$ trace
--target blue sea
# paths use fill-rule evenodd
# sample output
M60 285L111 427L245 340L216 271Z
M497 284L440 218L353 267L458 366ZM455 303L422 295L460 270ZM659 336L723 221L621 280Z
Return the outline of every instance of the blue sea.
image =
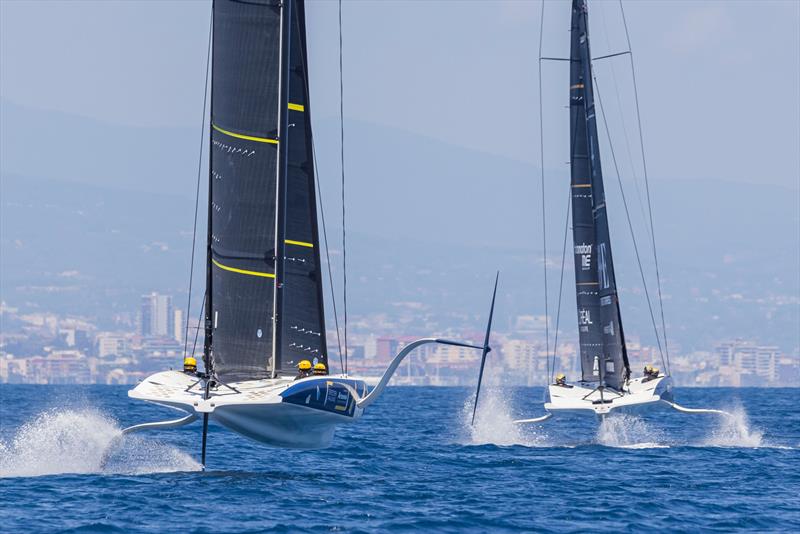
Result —
M101 470L101 457L122 426L176 416L173 411L127 399L125 386L0 386L0 532L285 532L520 531L566 532L605 531L800 531L800 389L678 389L676 399L685 406L722 408L734 412L733 419L656 410L646 416L611 417L601 424L593 418L557 418L521 429L510 422L515 418L541 415L542 389L490 390L482 397L476 427L468 425L472 391L466 388L391 387L358 423L340 428L331 448L315 452L264 448L211 423L206 471L199 466L200 425L124 437Z

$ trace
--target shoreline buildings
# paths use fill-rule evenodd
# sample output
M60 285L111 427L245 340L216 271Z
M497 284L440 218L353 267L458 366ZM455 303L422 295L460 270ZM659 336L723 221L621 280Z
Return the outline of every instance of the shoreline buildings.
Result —
M176 308L172 296L153 292L142 296L138 314L124 314L114 330L102 330L88 318L59 316L48 312L28 313L0 304L0 383L65 384L93 383L106 384L133 384L155 370L172 366L180 368L184 352L184 334L186 326L183 310ZM735 387L800 386L800 349L794 348L792 352L753 340L721 340L708 350L681 351L679 347L671 353L671 370L678 386ZM492 351L487 358L486 383L522 386L540 386L547 383L554 347L545 347L545 325L550 329L551 345L554 341L553 329L544 316L521 316L511 323L511 332L493 332ZM427 345L419 349L400 366L392 385L473 386L477 377L480 351L451 346ZM381 317L386 323L379 330L365 318L349 336L348 365L350 372L378 378L396 353L416 337L401 335L376 336L368 332L377 330L390 332L394 329L386 317ZM561 334L555 352L555 372L564 372L570 381L580 376L575 340ZM660 365L660 355L656 347L647 346L632 337L626 345L634 376L647 364ZM442 337L453 337L479 344L483 341L483 332L467 332L456 325L451 331L437 332ZM330 361L336 370L339 366L338 346L329 346ZM194 346L193 330L187 350L191 353ZM334 330L327 337L333 344L337 338ZM549 352L552 356L549 365L545 356Z

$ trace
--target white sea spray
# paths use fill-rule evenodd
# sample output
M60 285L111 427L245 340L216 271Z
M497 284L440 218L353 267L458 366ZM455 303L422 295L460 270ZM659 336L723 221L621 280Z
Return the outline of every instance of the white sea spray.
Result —
M41 413L21 426L7 442L0 441L0 477L26 477L73 473L78 474L100 474L109 472L135 474L161 472L198 470L201 466L189 456L174 447L136 436L122 437L120 428L112 418L97 410L89 409L53 409ZM103 463L110 458L109 467Z
M668 447L665 442L662 432L648 424L643 418L628 414L613 414L602 419L598 427L595 438L598 444L611 447L639 449Z
M763 438L763 432L759 429L752 427L746 412L743 407L739 405L727 410L730 415L718 417L716 425L711 427L711 432L703 441L701 445L712 447L732 447L755 448L769 445L765 444Z
M540 425L525 425L515 424L508 392L504 390L490 388L482 392L479 402L474 425L471 424L474 398L469 398L465 403L462 413L464 431L470 444L477 445L491 444L501 446L521 445L530 447L547 446L547 436Z

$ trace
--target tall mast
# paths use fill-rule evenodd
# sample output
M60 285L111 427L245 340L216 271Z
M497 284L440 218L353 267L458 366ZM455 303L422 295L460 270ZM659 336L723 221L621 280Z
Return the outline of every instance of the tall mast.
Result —
M212 220L212 195L213 187L212 166L211 162L213 157L213 136L210 128L213 123L213 101L214 93L213 89L214 81L213 57L214 35L213 29L214 11L214 2L212 2L211 18L212 33L211 40L212 52L209 59L209 66L211 70L210 87L205 89L210 92L209 105L209 139L208 192L206 269L206 286L204 303L204 349L203 354L204 370L210 377L213 373L213 361L211 355L212 348L213 326L212 313L213 308L212 301L212 283L213 279L212 254L213 233Z
M281 5L280 38L279 88L277 137L279 142L276 175L275 261L275 271L273 301L273 336L271 365L271 374L273 378L277 377L280 367L279 360L282 348L283 304L283 292L285 281L285 236L287 200L286 187L288 164L288 109L290 52L292 17L292 0L283 0Z

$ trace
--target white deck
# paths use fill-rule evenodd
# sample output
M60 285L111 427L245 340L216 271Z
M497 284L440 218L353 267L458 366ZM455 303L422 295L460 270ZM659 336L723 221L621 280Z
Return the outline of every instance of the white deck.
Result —
M587 414L604 415L617 411L634 411L662 406L661 400L672 401L672 382L670 377L662 376L645 382L642 378L637 378L630 381L621 393L607 388L602 393L592 384L576 384L567 386L549 385L548 390L548 399L543 408L550 412L566 412Z

